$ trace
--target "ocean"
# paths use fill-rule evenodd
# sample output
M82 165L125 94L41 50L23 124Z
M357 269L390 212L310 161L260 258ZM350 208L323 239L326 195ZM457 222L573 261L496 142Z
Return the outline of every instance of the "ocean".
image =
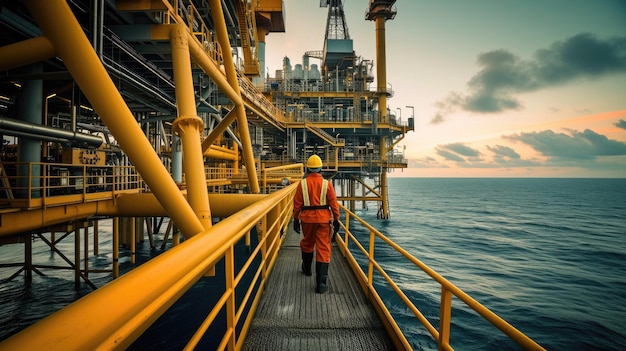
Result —
M391 221L375 221L376 212L372 210L357 212L416 257L524 333L549 350L626 350L626 179L544 179L390 178L389 189ZM516 344L506 344L506 339L500 331L483 322L460 301L453 299L451 346L458 350L517 350ZM394 253L378 250L385 269L410 291L409 295L436 327L439 309L440 289L438 284L429 284L424 274L412 265L402 264ZM412 321L412 313L397 302L392 312L409 338L414 349L436 350L436 345L430 341L424 328Z
M376 220L375 204L368 209L357 209L357 213L423 262L524 333L549 350L626 350L626 179L577 179L389 178L389 190L391 219L387 221ZM0 340L89 292L89 288L83 283L79 292L74 291L71 271L47 271L44 277L35 275L31 288L25 288L22 278L0 283ZM403 261L389 248L376 248L376 257L431 322L438 327L440 288L413 266ZM519 350L501 332L485 322L457 299L453 300L451 345L457 350ZM415 350L436 350L436 346L426 331L390 290L381 297L392 304L390 309ZM36 261L61 265L61 259L35 240ZM0 246L0 264L22 260L23 253L12 245ZM146 243L139 246L139 256L146 258L159 254ZM108 246L101 255L92 258L90 265L105 264L110 258ZM0 282L14 272L15 268L0 268ZM126 257L121 259L122 269L129 269L130 265ZM97 286L109 278L94 276ZM73 239L63 245L73 246ZM101 225L101 231L107 230L106 225Z

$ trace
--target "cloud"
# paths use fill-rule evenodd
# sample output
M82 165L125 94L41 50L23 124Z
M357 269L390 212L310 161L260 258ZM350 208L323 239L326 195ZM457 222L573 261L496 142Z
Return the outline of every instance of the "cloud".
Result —
M568 167L585 168L591 170L611 170L626 171L626 143L609 139L605 136L588 129L581 131L566 129L564 133L560 133L550 130L503 135L504 140L523 143L534 149L538 154L534 156L530 155L525 158L511 146L501 145L486 145L485 147L490 153L486 154L475 148L465 143L454 143L439 145L434 149L439 158L429 156L411 160L409 167L422 168L448 168L452 167L467 168L513 168L526 167L530 169L550 167ZM619 123L626 124L623 120Z
M619 128L624 129L626 130L626 120L620 119L618 122L614 123L615 126Z
M445 164L441 163L433 157L425 156L425 157L418 159L409 159L408 162L408 167L411 168L447 168L449 167Z
M539 132L522 133L503 136L503 138L524 143L528 145L543 155L555 160L592 160L602 156L621 156L626 155L626 143L608 139L606 136L598 134L591 130L587 129L582 132L574 130L568 130L569 134L561 133L556 133L551 130L546 130Z
M449 161L456 162L461 164L465 163L469 165L472 164L476 164L482 162L482 154L479 150L471 148L466 145L462 143L454 143L450 144L440 145L436 147L436 153L440 156Z
M478 113L496 113L508 110L517 110L523 108L522 104L515 96L516 94L535 91L544 88L563 84L580 79L593 78L616 73L626 72L626 37L619 37L602 40L589 33L582 33L562 41L556 42L547 48L537 50L531 60L523 60L507 50L501 49L479 54L477 61L481 70L468 81L466 93L452 92L443 100L435 104L439 110L430 122L434 124L441 123L447 119L449 115L459 110Z
M438 147L436 150L437 154L444 158L445 159L451 161L459 162L460 163L465 162L465 159L462 157L453 152L451 152L445 149Z
M473 157L477 157L481 155L481 153L477 150L469 147L461 143L454 143L450 144L447 144L440 147L442 147L452 151L460 155L464 156Z
M497 158L522 159L521 158L521 156L515 150L507 146L497 145L493 147L487 146L487 148L495 154Z

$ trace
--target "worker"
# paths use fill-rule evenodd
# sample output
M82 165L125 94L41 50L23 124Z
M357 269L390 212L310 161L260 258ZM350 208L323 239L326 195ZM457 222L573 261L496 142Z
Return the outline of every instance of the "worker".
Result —
M312 275L311 267L314 253L315 252L316 263L315 267L316 275L316 293L325 293L328 289L327 284L328 268L331 256L331 242L339 229L339 208L332 182L324 179L321 174L322 161L318 155L312 155L307 161L307 176L301 180L300 185L297 189L294 200L293 216L294 220L294 230L299 234L302 229L303 237L300 242L302 258L302 271L307 277Z

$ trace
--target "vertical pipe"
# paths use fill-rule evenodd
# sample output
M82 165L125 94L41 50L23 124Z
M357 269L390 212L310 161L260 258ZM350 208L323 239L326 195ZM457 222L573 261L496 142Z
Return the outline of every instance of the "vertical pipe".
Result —
M172 245L175 246L179 245L180 243L180 232L176 224L173 228L172 241Z
M74 275L75 283L74 281L75 289L77 292L80 288L80 259L81 255L80 254L81 250L80 241L80 231L77 227L74 230L75 241L75 245L74 250L75 248L74 269Z
M27 0L25 3L44 34L52 43L56 51L84 93L143 178L170 216L174 218L186 236L190 237L205 230L202 225L154 151L150 142L146 139L132 114L85 35L66 1L58 0Z
M129 246L130 244L130 261L133 266L136 262L136 217L130 217L129 219L130 235Z
M356 201L354 199L356 195L356 181L353 179L349 179L350 187L350 197L353 199L351 199L349 204L350 206L350 211L354 212L355 210L355 203Z
M148 237L149 239L150 246L153 250L155 247L155 243L153 230L152 223L152 217L144 217L147 230Z
M182 183L182 143L179 136L174 134L172 138L172 176L173 180L177 183Z
M200 139L204 124L201 118L197 116L188 41L186 27L182 25L173 25L170 33L170 37L178 113L178 117L173 121L173 129L180 137L182 141L184 161L183 165L188 190L187 198L193 210L205 229L211 228L212 223L207 188L206 177L204 173L204 164Z
M387 112L386 89L387 82L386 79L386 49L385 26L386 17L382 16L378 16L375 21L376 29L377 83L379 96L378 100L379 108L379 118L381 123L387 123ZM385 219L389 219L389 214L387 192L387 171L386 167L387 161L386 137L382 136L379 139L379 147L381 159L381 208L380 218Z
M32 254L33 250L32 245L32 234L23 235L25 239L24 252L24 259L25 281L25 286L30 287L32 283Z
M259 86L263 87L265 83L266 73L266 45L266 36L269 32L268 28L264 28L257 25L256 29L257 37L257 57L259 62L260 68L260 77L256 78L252 78L258 88Z
M382 146L380 149L380 160L381 164L380 175L380 195L382 204L381 205L381 212L380 219L389 219L389 200L387 197L387 160L386 147ZM380 137L381 144L385 143L386 137Z
M377 67L377 90L379 95L378 99L379 111L379 123L385 123L387 118L386 87L387 83L386 78L386 49L385 26L385 16L378 16L375 21L376 29L376 45Z
M119 217L114 217L113 219L112 232L113 230L112 237L112 251L113 255L112 259L113 279L119 277Z
M41 180L41 167L39 163L41 162L41 140L26 138L21 138L18 147L18 162L24 162L24 164L18 164L17 168L18 178L18 196L21 198L38 198L41 194L40 188ZM24 81L19 96L18 113L22 121L39 125L42 123L43 107L43 81L38 79ZM36 74L43 73L43 65L39 62L29 67L29 73ZM32 188L32 193L26 190ZM33 173L28 177L29 172Z
M228 82L240 96L239 83L232 56L230 44L222 7L220 0L210 0L209 2L213 21L218 39L222 52L222 57ZM255 164L254 157L247 120L243 103L235 105L234 109L237 117L239 136L242 143L242 148L244 159L244 164L247 168L249 185L251 193L260 193Z
M89 227L88 222L85 222L84 231L84 268L85 276L88 277L89 267L88 256L89 246L88 248L89 243L88 236L89 231Z
M94 246L93 250L94 252L94 256L97 256L99 253L99 222L96 218L96 220L94 220Z
M233 174L239 174L239 157L238 157L234 160L233 167ZM235 155L239 155L238 143L233 143L233 150L235 154Z

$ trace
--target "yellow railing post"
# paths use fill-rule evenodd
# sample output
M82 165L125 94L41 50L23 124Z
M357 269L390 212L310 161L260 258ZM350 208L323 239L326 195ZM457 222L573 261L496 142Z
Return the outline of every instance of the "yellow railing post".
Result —
M440 325L439 330L438 351L444 351L449 349L449 343L451 323L452 294L449 290L442 286L441 298L440 311Z
M373 269L375 260L374 256L375 242L375 232L372 230L370 230L369 241L369 246L368 269L368 275L367 273L368 281L368 286L370 290L373 290ZM368 292L369 296L370 292Z
M225 253L226 292L229 296L226 305L227 327L227 332L231 333L228 339L228 350L232 351L235 350L236 335L235 304L236 304L235 297L236 297L235 290L235 276L234 249L231 245Z

